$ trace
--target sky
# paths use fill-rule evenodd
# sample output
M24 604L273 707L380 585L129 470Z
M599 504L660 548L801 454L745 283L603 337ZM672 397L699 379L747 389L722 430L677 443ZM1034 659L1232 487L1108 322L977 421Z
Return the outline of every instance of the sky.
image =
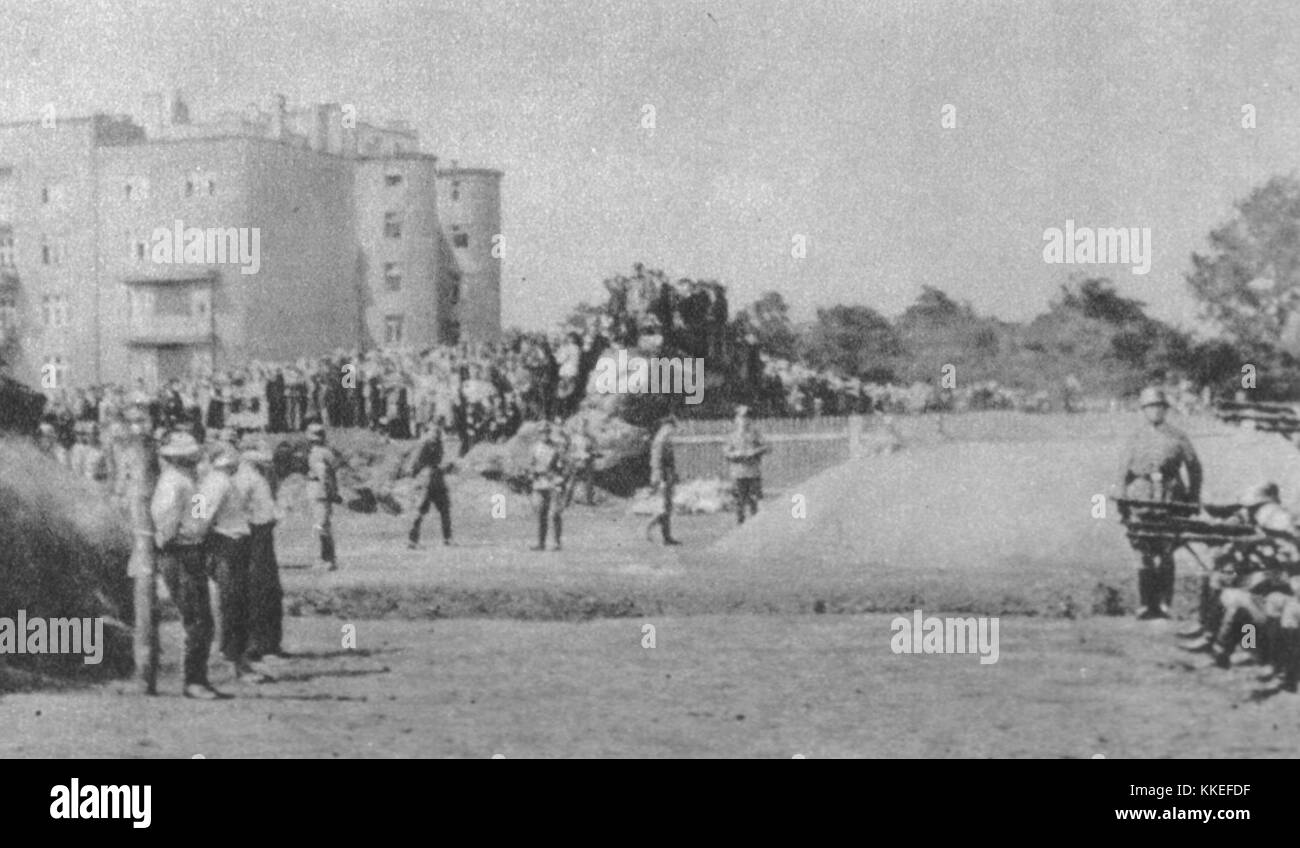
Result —
M929 284L1005 320L1024 320L1043 310L1072 272L1106 276L1160 318L1194 329L1197 309L1184 281L1193 251L1205 251L1207 233L1233 215L1233 204L1273 175L1293 173L1300 155L1300 4L1292 0L1208 2L949 2L942 0L743 2L728 0L485 2L246 2L171 0L126 3L0 1L0 120L34 119L51 102L59 114L138 113L145 91L181 89L196 119L284 94L292 107L311 102L351 103L372 124L403 117L420 132L423 149L447 162L502 169L503 323L532 328L551 327L578 301L603 301L601 281L640 262L676 277L715 279L727 285L733 306L779 290L800 321L836 303L864 304L895 316ZM1133 275L1130 265L1069 266L1044 262L1045 229L1079 227L1150 228L1150 273ZM1242 127L1246 104L1254 107L1255 127Z

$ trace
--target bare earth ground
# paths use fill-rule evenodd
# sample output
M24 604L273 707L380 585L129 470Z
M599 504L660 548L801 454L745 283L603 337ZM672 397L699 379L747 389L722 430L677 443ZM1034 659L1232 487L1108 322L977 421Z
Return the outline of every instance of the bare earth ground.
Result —
M1169 624L1090 614L1096 596L1131 605L1131 567L1122 561L1075 572L1045 566L964 572L959 562L896 570L865 562L857 575L812 561L719 560L704 549L732 527L728 516L679 518L679 550L645 543L638 518L618 506L570 511L564 553L529 553L534 523L523 498L508 496L506 519L491 517L493 487L467 482L455 490L458 547L405 551L406 517L340 515L338 533L345 569L329 576L310 572L309 528L293 515L280 532L288 608L286 648L295 654L277 683L240 689L218 665L213 682L239 697L214 704L179 698L179 626L166 624L161 697L139 698L127 681L0 696L0 756L13 757L358 757L716 756L1235 757L1300 755L1300 697L1269 694L1248 665L1220 673L1202 656L1179 652ZM930 615L955 609L1002 615L1000 661L982 666L976 656L893 655L887 610L909 610L918 604ZM342 648L343 626L355 625L356 651ZM764 509L786 508L788 493L770 493ZM644 623L655 626L655 648L642 647ZM436 538L436 515L425 535Z

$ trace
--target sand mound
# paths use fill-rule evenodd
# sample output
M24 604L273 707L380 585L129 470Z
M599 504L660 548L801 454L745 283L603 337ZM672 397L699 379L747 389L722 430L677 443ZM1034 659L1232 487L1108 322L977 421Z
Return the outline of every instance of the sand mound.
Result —
M867 567L928 567L974 569L1035 566L1053 568L1128 563L1132 556L1111 507L1104 521L1092 517L1093 495L1112 493L1121 458L1122 443L1109 440L1084 442L978 443L935 445L854 460L830 470L791 491L789 500L765 503L757 518L717 542L712 551L731 556L850 563ZM1195 440L1205 471L1204 499L1230 503L1248 485L1271 479L1281 485L1284 503L1300 507L1300 452L1277 436L1243 430ZM806 517L797 517L801 497Z
M81 655L0 655L0 664L42 673L99 676L128 672L132 663L129 631L120 623L130 618L130 584L125 571L131 543L129 528L95 485L76 477L48 459L28 443L17 440L0 440L0 581L0 616L13 620L22 609L29 621L34 618L104 617L104 655L100 665L85 665Z

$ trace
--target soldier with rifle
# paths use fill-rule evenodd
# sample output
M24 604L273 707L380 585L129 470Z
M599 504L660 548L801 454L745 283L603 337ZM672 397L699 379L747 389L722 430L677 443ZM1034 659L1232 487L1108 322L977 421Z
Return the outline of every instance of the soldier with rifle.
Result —
M1139 401L1146 421L1128 441L1119 479L1119 488L1125 498L1150 502L1199 504L1202 474L1199 459L1188 437L1166 421L1169 406L1163 390L1149 386L1141 392ZM1142 557L1138 573L1139 618L1169 618L1171 611L1175 581L1173 551L1177 547L1162 539L1134 540L1134 547Z

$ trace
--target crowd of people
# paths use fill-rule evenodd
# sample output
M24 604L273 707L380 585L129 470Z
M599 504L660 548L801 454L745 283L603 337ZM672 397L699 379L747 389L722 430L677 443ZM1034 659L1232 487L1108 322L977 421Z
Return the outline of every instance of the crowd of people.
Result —
M397 439L417 438L439 420L459 437L462 454L478 442L504 440L514 435L524 421L569 415L576 411L595 359L607 343L598 333L569 333L561 338L519 332L496 344L440 346L417 352L405 350L339 351L332 355L286 363L251 362L245 367L211 373L198 373L151 388L141 378L133 386L109 385L51 392L44 416L65 450L77 442L77 428L91 422L103 430L118 420L129 405L144 405L158 426L196 425L207 430L259 431L276 434L304 431L310 421L318 421L328 427L365 427Z
M1084 388L1076 377L1066 376L1056 394L1004 385L994 380L967 382L954 379L954 388L944 388L941 374L935 381L906 384L872 382L838 375L830 371L758 353L763 380L762 397L756 401L768 415L808 417L857 414L911 414L997 410L1015 410L1024 412L1079 411L1096 408L1096 402L1084 396ZM1172 408L1185 415L1210 409L1212 402L1208 389L1197 390L1190 381L1183 379L1165 387ZM1114 412L1122 405L1118 399L1107 399L1102 408Z

